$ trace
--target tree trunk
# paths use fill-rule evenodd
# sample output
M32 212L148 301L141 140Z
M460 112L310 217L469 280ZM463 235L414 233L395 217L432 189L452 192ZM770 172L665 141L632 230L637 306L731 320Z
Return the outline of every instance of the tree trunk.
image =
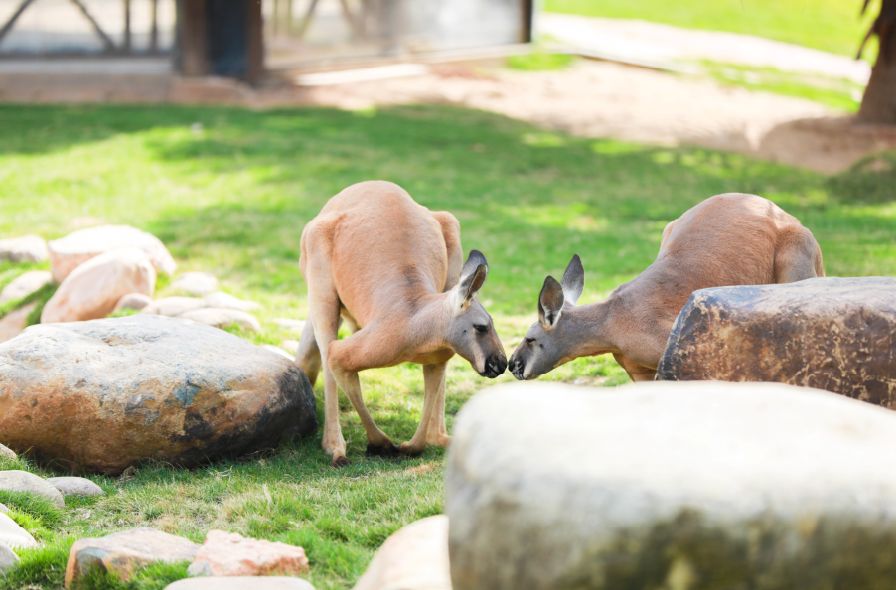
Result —
M857 118L861 122L896 125L896 0L882 0L880 13L869 31L868 36L875 34L879 40L879 52L861 103ZM869 5L866 0L865 9Z
M864 93L857 119L862 122L888 124L896 124L896 60L886 60L881 52L872 70L870 79Z

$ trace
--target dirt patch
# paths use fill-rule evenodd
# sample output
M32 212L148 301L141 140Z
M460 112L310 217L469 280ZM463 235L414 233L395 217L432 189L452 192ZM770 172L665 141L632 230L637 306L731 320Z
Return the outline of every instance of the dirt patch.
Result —
M812 101L723 86L709 80L700 80L649 70L596 62L584 62L566 70L545 72L519 72L500 69L464 71L458 68L434 68L423 76L303 89L303 101L352 109L383 105L428 102L448 103L495 112L580 136L614 138L636 142L666 145L690 145L748 154L760 158L829 173L840 172L864 156L885 149L896 149L896 128L854 125L851 119Z

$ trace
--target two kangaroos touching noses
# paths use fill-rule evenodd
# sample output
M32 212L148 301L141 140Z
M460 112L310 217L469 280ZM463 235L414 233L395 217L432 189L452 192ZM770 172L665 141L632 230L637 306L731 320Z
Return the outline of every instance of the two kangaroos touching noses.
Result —
M509 367L491 316L475 298L489 273L485 255L473 249L464 263L458 220L451 213L430 211L416 203L402 188L389 182L371 181L350 186L332 198L302 232L300 265L308 287L309 318L301 338L296 362L313 383L322 369L324 375L325 411L323 447L336 467L346 464L346 446L339 420L338 388L345 392L359 415L368 439L368 454L421 453L428 444L447 446L450 441L445 425L445 376L447 360L458 353L480 374L494 379ZM537 300L538 318L510 359L509 368L517 379L532 379L578 357L610 353L634 380L652 379L677 314L692 291L713 286L791 282L824 274L821 251L811 232L772 202L757 196L732 193L708 198L666 226L657 259L635 279L619 287L604 302L576 306L584 285L584 269L578 256L573 256L560 283L548 275ZM358 373L363 370L396 365L405 361L422 364L425 394L420 424L411 440L397 446L377 426L364 403ZM337 331L344 320L353 335L337 341Z

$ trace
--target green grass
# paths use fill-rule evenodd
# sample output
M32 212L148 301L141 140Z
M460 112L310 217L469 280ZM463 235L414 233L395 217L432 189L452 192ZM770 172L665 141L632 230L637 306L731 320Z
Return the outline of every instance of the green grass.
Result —
M554 53L537 48L528 54L511 56L506 59L506 66L513 69L528 71L559 70L570 67L575 61L575 56L563 53Z
M153 107L42 107L0 106L0 181L4 214L0 220L0 236L36 232L50 238L99 221L131 223L154 233L167 243L183 270L208 270L218 275L226 291L261 303L262 333L250 337L260 344L297 336L273 323L276 317L305 318L305 287L297 267L300 230L332 194L355 181L381 177L401 183L426 207L452 210L462 222L464 246L486 252L492 270L481 295L509 349L514 347L535 315L535 299L545 273L561 273L572 252L582 254L587 276L582 302L595 301L642 270L654 258L664 224L709 195L727 191L755 192L771 198L806 222L821 242L830 275L896 274L896 163L887 155L836 178L708 150L649 147L551 132L496 115L442 106L414 106L357 112L317 109L254 111L225 108ZM378 545L399 526L443 510L442 451L430 448L420 459L402 460L365 459L363 430L345 401L343 419L352 465L333 471L316 438L287 444L270 455L219 463L189 471L151 463L125 479L94 478L109 494L103 498L75 501L62 511L8 497L17 518L45 541L45 548L21 552L22 565L0 582L0 590L60 587L68 548L74 539L147 524L200 541L212 527L304 546L312 564L311 580L319 590L347 588L361 575ZM362 375L366 398L378 423L397 440L407 440L416 427L423 395L420 368L405 365ZM628 380L610 358L577 360L547 376L551 379L610 385ZM480 388L495 383L478 377L464 362L451 362L448 385L449 428L459 408ZM160 588L183 570L148 571L133 587ZM47 473L33 464L0 461L0 468L24 468ZM107 580L97 580L98 587L119 587Z
M784 71L772 68L763 68L704 61L699 64L702 71L723 84L811 100L844 112L856 112L859 106L863 89L862 85L843 79L796 72Z
M687 28L723 31L759 36L849 56L854 56L869 23L880 3L875 0L864 19L858 18L862 0L681 0L670 2L663 0L545 0L544 7L548 11L589 16L646 20ZM875 55L873 44L865 50L871 58Z

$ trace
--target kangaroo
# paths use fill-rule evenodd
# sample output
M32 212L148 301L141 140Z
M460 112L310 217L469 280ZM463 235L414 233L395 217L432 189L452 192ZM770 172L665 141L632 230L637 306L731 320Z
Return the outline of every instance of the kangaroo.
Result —
M610 353L634 381L652 380L678 313L692 292L707 287L747 284L786 283L824 275L822 252L812 233L795 218L770 201L755 195L728 193L711 197L693 207L665 227L658 255L654 262L636 278L614 290L605 301L588 305L575 306L584 286L584 270L578 254L573 256L559 284L551 275L545 278L537 303L538 318L510 358L510 370L517 379L532 379L578 357Z
M480 375L495 378L507 369L506 356L490 315L475 297L488 275L486 256L474 249L463 263L459 221L449 212L433 212L415 202L403 188L389 182L369 181L352 185L333 197L302 231L300 266L308 286L309 318L302 334L296 362L313 383L322 367L325 381L325 423L322 445L336 467L347 464L345 443L339 420L338 385L347 395L359 415L368 438L368 454L419 454L427 444L446 446L451 442L445 426L445 385L446 363L455 353L466 359ZM425 390L421 421L412 439L397 448L377 426L364 403L358 373L363 370L396 365L405 361L422 364ZM343 340L336 340L342 318L354 334Z

